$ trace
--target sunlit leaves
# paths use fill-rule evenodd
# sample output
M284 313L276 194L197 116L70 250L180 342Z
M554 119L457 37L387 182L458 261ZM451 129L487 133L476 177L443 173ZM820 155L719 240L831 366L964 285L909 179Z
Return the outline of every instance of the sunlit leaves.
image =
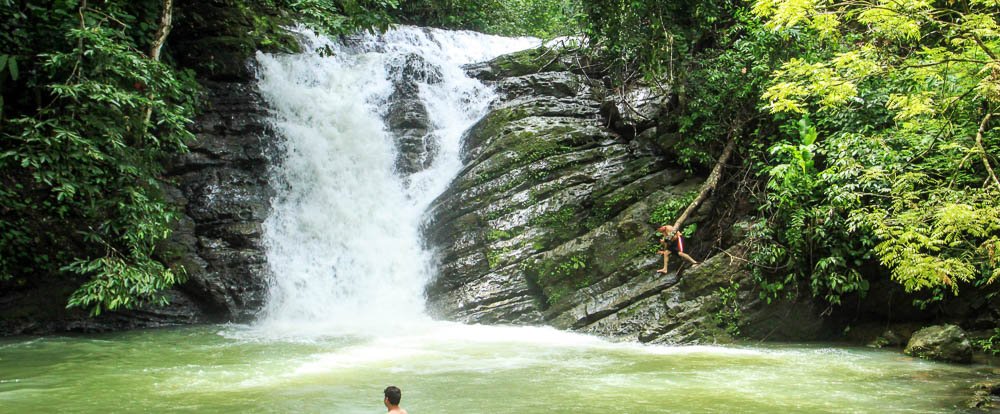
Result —
M776 31L807 30L826 39L825 48L807 58L789 60L774 75L774 80L764 96L772 113L789 112L824 116L830 132L819 176L828 199L815 201L843 207L855 205L848 218L848 228L868 231L878 241L873 251L896 280L909 290L945 288L956 292L960 284L974 284L995 278L998 262L993 248L999 235L998 188L992 184L986 167L998 160L981 149L998 142L990 122L980 121L1000 103L1000 63L997 59L999 6L995 0L977 0L964 4L923 0L881 0L843 3L782 0L758 0L754 9ZM873 100L882 103L894 122L885 124L874 118L867 123L844 124L842 120L859 118L852 110L865 107ZM816 16L837 15L840 24L816 23ZM977 138L993 144L979 145Z
M896 111L895 120L904 120L926 115L933 115L935 112L934 107L933 96L928 92L914 94L890 94L886 106L890 109Z
M810 17L817 15L822 0L757 0L753 6L753 12L759 16L768 17L766 27L776 30L781 30L790 28L798 25L804 22L809 22ZM825 19L818 22L828 29L830 21Z
M980 74L984 75L975 88L976 91L980 96L993 102L1000 102L1000 62L994 61L983 66L980 72Z
M987 236L994 235L989 239L994 241L1000 229L1000 205L994 200L972 200L968 203L947 201L957 195L941 190L933 190L928 196L916 198L906 194L897 194L892 204L885 208L874 208L864 217L872 225L875 233L882 241L874 247L881 261L891 269L893 277L909 290L919 290L943 285L957 293L960 282L969 282L981 277L975 261L969 259L968 253L989 250ZM983 264L996 266L995 260L987 259ZM911 192L916 188L903 188Z
M867 56L871 51L867 49L836 54L829 62L809 62L803 59L793 58L783 64L780 70L774 73L777 82L767 89L761 97L769 102L767 108L774 112L788 112L805 113L811 100L821 109L829 109L839 107L852 101L858 94L857 81L871 75L879 70L879 65Z
M810 25L817 33L818 38L821 40L833 40L840 36L840 31L841 19L837 14L831 13L825 13L813 16Z
M980 13L968 13L963 16L959 26L959 30L979 37L985 39L996 37L999 35L998 30L998 26L995 15Z
M868 25L876 36L895 41L914 41L920 38L922 25L925 20L923 14L931 9L931 3L926 0L879 0L876 4L863 8L858 16L858 22Z

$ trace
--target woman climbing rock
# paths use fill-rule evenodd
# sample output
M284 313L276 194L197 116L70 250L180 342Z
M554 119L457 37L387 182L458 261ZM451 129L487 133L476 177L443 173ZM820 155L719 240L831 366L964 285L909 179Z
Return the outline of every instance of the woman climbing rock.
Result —
M664 249L657 252L657 254L662 254L664 259L663 268L656 271L659 273L667 273L669 257L671 253L677 253L680 257L695 265L699 263L683 251L683 238L680 233L672 225L664 225L657 229L657 232L663 234L660 243Z

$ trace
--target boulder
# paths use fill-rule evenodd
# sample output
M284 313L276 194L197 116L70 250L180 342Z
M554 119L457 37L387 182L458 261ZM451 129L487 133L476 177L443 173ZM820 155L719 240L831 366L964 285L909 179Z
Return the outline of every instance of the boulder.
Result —
M963 330L955 325L937 325L924 328L914 333L904 350L905 354L917 357L948 362L971 363L972 357L972 347Z

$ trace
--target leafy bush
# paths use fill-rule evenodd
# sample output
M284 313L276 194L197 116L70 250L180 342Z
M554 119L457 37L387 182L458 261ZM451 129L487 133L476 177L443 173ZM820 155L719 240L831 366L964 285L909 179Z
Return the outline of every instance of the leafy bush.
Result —
M401 3L398 17L404 21L441 27L481 31L487 33L514 36L528 35L545 38L578 33L577 13L578 7L578 0L489 0L485 1L427 0L408 0Z
M806 31L824 42L808 56L786 60L763 96L771 113L812 114L830 131L822 150L823 165L817 168L820 192L809 202L832 213L810 219L837 220L836 233L865 241L881 264L888 268L892 277L909 291L930 290L939 298L941 289L957 293L960 285L982 286L1000 277L1000 257L995 253L1000 237L1000 182L995 174L1000 137L991 127L1000 104L1000 30L997 23L1000 13L992 3L976 1L964 4L905 1L882 5L862 3L834 7L824 3L803 3L796 0L758 0L753 8L772 30L785 33ZM817 236L830 241L838 236L827 232Z
M148 301L163 302L156 292L179 281L182 277L152 258L154 245L168 235L173 214L160 195L161 157L183 151L193 135L186 129L193 115L198 88L189 73L174 69L139 50L148 48L158 24L160 2L37 2L0 2L3 33L0 37L0 50L7 51L8 82L3 83L4 111L0 135L0 182L0 279L16 279L22 284L30 278L51 278L65 271L85 277L87 282L69 298L70 306L90 307L95 314L105 309L129 308Z

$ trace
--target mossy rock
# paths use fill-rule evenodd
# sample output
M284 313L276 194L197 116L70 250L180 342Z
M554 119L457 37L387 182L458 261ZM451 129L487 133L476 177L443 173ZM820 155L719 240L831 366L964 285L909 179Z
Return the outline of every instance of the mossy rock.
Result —
M492 71L492 80L504 77L513 77L544 72L567 71L570 69L559 57L559 51L552 49L542 47L540 48L530 49L501 56L488 63Z
M963 330L955 325L938 325L924 328L914 333L904 350L905 354L917 357L948 362L967 363L972 362L972 347Z

